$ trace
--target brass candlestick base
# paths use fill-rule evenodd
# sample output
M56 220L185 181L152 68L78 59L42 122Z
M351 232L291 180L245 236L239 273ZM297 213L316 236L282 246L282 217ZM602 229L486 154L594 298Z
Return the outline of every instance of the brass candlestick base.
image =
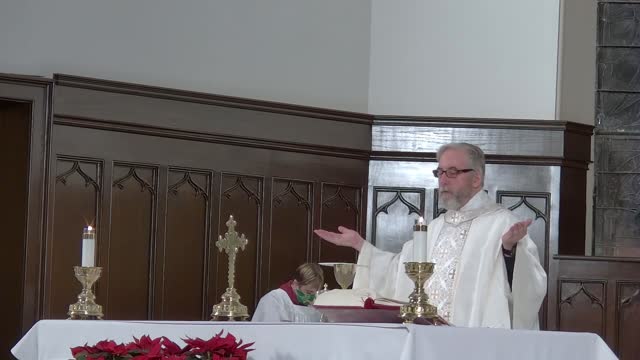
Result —
M83 287L81 293L77 296L78 300L75 304L69 305L69 312L68 310L69 319L76 320L101 320L103 316L102 307L94 302L95 296L91 289L93 285L100 277L102 268L100 267L88 267L74 266L74 272L76 277Z
M243 321L248 319L248 308L239 302L240 297L235 288L227 288L224 294L221 297L223 301L213 306L211 317L214 320Z
M406 323L412 323L418 318L431 319L437 316L437 308L428 302L428 296L424 290L424 282L432 275L435 264L427 262L405 262L405 272L410 279L414 282L415 286L414 290L409 297L409 305L403 305L400 310L400 316L404 321Z
M215 243L221 253L223 250L228 256L228 286L224 294L220 297L223 301L213 306L211 320L226 320L230 321L241 320L247 320L249 316L247 307L240 303L240 296L234 287L235 275L235 262L237 253L241 248L243 251L248 241L243 233L240 237L235 230L236 222L231 215L226 223L228 230L225 234L225 237L219 236L219 240Z

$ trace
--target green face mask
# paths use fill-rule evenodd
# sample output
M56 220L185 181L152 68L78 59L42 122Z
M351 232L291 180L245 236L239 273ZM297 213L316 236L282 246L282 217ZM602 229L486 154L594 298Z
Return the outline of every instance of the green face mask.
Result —
M315 294L306 294L297 288L295 291L296 297L299 303L303 305L308 305L314 301L316 296Z

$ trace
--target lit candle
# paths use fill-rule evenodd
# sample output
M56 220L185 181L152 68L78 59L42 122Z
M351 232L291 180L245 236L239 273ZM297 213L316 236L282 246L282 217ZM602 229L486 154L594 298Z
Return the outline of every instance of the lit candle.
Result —
M95 229L90 226L83 229L82 244L82 267L95 267L95 243L96 245L95 237Z
M416 222L414 226L413 238L414 244L414 261L419 262L428 262L427 245L427 227L424 223L424 218L420 217Z

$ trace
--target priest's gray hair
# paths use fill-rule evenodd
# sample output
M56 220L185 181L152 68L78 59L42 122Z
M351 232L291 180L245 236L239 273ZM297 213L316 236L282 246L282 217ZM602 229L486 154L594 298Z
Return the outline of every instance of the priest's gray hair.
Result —
M475 170L479 175L481 179L481 186L484 186L485 168L485 156L483 151L479 147L472 144L466 143L450 143L441 146L437 152L437 161L439 161L441 156L445 151L450 150L461 150L465 151L468 157L469 161L469 167Z

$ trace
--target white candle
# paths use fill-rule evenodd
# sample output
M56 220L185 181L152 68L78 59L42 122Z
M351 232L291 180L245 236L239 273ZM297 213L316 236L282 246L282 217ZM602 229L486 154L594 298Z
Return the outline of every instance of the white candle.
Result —
M413 238L414 244L414 261L419 262L428 262L427 243L427 227L424 223L424 218L421 216L414 226Z
M90 226L83 229L82 244L82 258L81 267L95 267L95 243L96 245L95 236L95 230Z

